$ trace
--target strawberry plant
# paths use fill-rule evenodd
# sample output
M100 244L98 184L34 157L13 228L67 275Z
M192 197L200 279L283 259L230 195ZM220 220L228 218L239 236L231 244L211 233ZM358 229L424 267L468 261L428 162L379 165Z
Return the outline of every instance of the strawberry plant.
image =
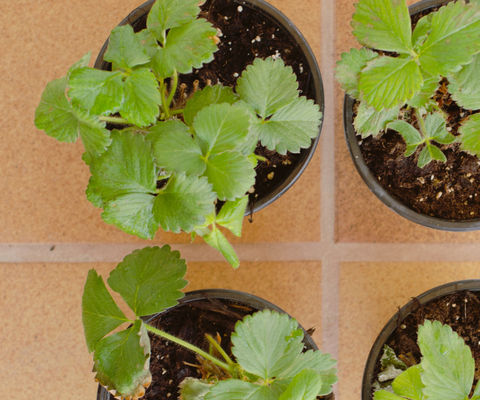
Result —
M441 84L445 83L452 99L464 110L480 110L480 98L477 91L480 62L478 54L480 50L480 6L476 1L466 4L464 0L452 2L436 11L422 17L417 23L413 32L406 1L378 0L361 0L357 3L352 23L353 33L364 48L351 50L341 55L341 60L337 62L336 77L345 92L359 102L354 124L357 134L365 138L371 135L376 136L389 128L401 134L406 144L405 158L411 156L419 149L417 166L422 168L434 160L445 162L446 157L438 145L447 145L456 141L460 142L460 149L473 155L480 156L480 114L473 114L463 120L456 137L447 128L447 115L434 98Z
M198 1L156 0L147 18L147 28L137 33L128 25L116 27L112 32L104 59L112 64L111 72L88 67L89 53L71 67L65 77L50 82L45 89L35 115L35 126L61 142L75 142L79 136L85 148L83 159L92 173L86 192L88 200L103 210L102 220L142 239L152 239L159 228L177 233L182 231L201 236L210 245L220 251L234 268L240 264L235 251L218 227L225 227L237 236L241 235L243 217L248 201L246 194L255 182L255 167L259 158L254 152L259 141L270 150L283 154L288 151L294 153L311 146L311 139L317 136L322 114L312 100L299 96L298 83L291 67L286 67L281 59L256 59L242 74L235 89L218 85L196 90L186 103L174 102L180 74L187 74L212 60L219 40L216 29L204 19L197 17L200 10ZM117 129L107 130L107 123L113 124Z
M179 291L188 284L183 278L186 272L186 264L177 251L171 251L167 245L161 248L157 247L136 250L125 258L111 273L107 281L111 289L120 294L135 315L135 319L128 319L116 304L106 287L102 277L93 269L89 271L85 285L82 303L83 322L88 350L93 352L95 379L118 398L137 399L143 396L152 379L149 368L150 354L149 332L195 352L203 360L215 364L222 373L203 379L186 378L179 386L182 400L222 399L227 400L242 400L246 398L253 400L313 400L319 395L326 395L332 391L331 387L337 380L334 360L327 354L311 350L303 353L303 331L295 320L286 315L266 310L245 317L243 321L238 321L231 336L233 360L213 337L207 336L211 351L203 350L144 322L143 317L160 312L175 305L184 294ZM124 329L111 333L124 324L130 325ZM220 359L214 356L214 351L218 352Z

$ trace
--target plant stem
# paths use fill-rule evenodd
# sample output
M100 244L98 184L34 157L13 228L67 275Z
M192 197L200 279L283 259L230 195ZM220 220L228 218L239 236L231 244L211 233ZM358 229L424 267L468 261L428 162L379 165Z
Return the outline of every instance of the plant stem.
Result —
M172 110L168 111L170 112L170 115L175 115L182 114L184 111L184 109L175 109L177 110Z
M169 108L175 94L177 88L178 82L178 74L175 68L174 72L173 81L173 85L168 98L167 101L166 107Z
M151 332L157 335L175 343L188 349L200 355L206 359L210 361L221 368L222 368L230 373L233 373L233 369L230 365L226 364L212 356L207 353L199 348L193 345L178 338L167 333L157 329L147 324L145 324L146 329Z
M215 339L210 335L208 334L206 334L207 339L216 349L223 357L227 362L230 365L234 365L234 363Z
M98 117L100 121L110 122L114 123L127 124L131 125L132 124L125 119L118 117L98 116L100 117Z
M427 134L424 120L420 115L417 110L418 109L413 109L415 110L415 114L417 118L419 125L420 128L420 132L423 138L426 139L428 138L428 134Z
M167 104L165 96L165 84L163 78L160 78L159 83L160 81L160 89L162 105L163 110L165 114L165 119L167 119L170 117L168 104Z

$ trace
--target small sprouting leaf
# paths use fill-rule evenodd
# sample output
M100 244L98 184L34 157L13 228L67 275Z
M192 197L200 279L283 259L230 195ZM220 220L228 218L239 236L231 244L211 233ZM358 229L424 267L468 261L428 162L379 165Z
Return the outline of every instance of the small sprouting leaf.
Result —
M156 55L153 61L153 68L155 73L160 77L165 78L173 76L175 70L180 73L186 74L192 72L192 68L200 68L202 64L207 63L213 60L213 53L217 50L216 39L217 30L212 27L210 23L203 19L195 19L179 27L170 29L166 40L166 44L163 48L159 47Z
M423 139L419 131L410 124L404 121L400 120L395 120L397 121L390 122L387 126L388 129L394 130L401 134L407 144L407 148L405 153L405 157L408 157L413 154L419 145L425 142L425 139Z
M115 199L120 196L132 193L147 193L155 194L157 174L153 156L151 153L151 144L140 134L134 134L128 131L121 132L117 131L112 131L112 143L104 154L92 162L90 169L92 176L89 182L90 191L93 191L97 196L101 196L104 203Z
M213 230L208 234L202 237L206 243L217 250L220 251L227 261L231 264L233 268L237 268L240 264L238 257L235 252L235 251L231 245L220 230L214 226Z
M74 102L84 109L89 110L91 114L100 115L108 115L118 112L123 100L123 73L119 71L115 72L99 70L86 67L77 69L71 73L68 83L70 88L68 95Z
M206 169L204 176L208 177L208 181L213 185L213 189L216 193L219 200L228 200L232 201L240 197L243 197L250 187L254 185L256 173L247 157L237 151L228 151L218 154L210 155L206 162Z
M480 97L478 94L478 82L480 82L480 57L477 53L473 58L473 61L469 64L463 66L461 70L449 78L449 82L448 89L452 96L452 99L460 106L465 109L474 110L480 109Z
M431 20L434 14L435 13L430 13L430 14L423 16L417 23L412 35L412 41L414 48L422 44L425 40L430 32L431 28Z
M424 76L424 81L423 85L418 93L410 100L407 103L410 107L419 109L422 108L427 108L431 101L431 99L437 90L439 86L439 79L434 77L430 77L426 78Z
M209 392L212 385L202 380L197 379L190 377L186 377L179 385L179 390L180 396L179 400L204 400L205 396Z
M463 1L452 2L440 8L432 18L431 23L432 27L427 39L419 49L419 60L422 67L434 76L447 76L454 72L459 71L461 65L467 64L471 61L474 54L480 51L480 7L473 4L467 4ZM448 53L448 57L444 56Z
M247 135L249 130L250 124L245 111L241 108L232 106L226 102L221 104L214 104L208 107L203 108L197 115L193 126L197 135L202 141L202 150L204 155L208 157L208 155L220 153L225 151L234 150L243 142Z
M199 5L202 3L197 0L157 0L152 7L148 15L147 22L147 29L165 46L165 35L167 30L173 28L180 26L194 19L200 11Z
M314 103L313 100L308 100L303 96L298 98L293 102L277 111L273 114L269 120L265 120L254 127L259 130L259 138L264 146L272 151L276 150L280 154L284 155L288 151L292 153L299 153L302 148L307 148L311 146L311 139L315 138L319 133L319 127L322 114L319 110L319 106Z
M99 276L95 270L91 269L88 274L84 289L82 300L82 319L86 341L89 352L94 351L96 345L104 336L112 331L128 320L116 304L107 289L101 276Z
M363 100L357 110L357 114L354 120L354 125L357 135L360 134L363 139L371 135L375 136L386 129L386 125L397 118L399 113L400 107L396 107L389 109L384 109L381 111L377 111Z
M359 50L351 47L350 52L345 52L341 54L341 60L337 61L335 71L335 76L337 80L341 85L341 87L347 94L356 99L358 99L360 94L358 90L358 83L359 75L362 70L367 64L367 62L379 56L378 53L366 48L362 48Z
M216 104L227 103L232 104L238 101L238 97L230 87L224 87L219 84L212 86L207 86L203 89L196 92L192 98L188 100L183 114L185 122L188 126L192 126L197 113L203 109L203 108L212 104Z
M244 399L253 400L278 400L278 396L269 386L257 384L236 379L221 380L211 387L210 392L205 396L205 400L246 400Z
M234 201L227 201L222 207L215 220L215 223L224 227L230 230L235 236L240 237L242 228L243 219L246 207L248 203L248 196L244 196L243 198L240 198Z
M427 138L430 140L434 140L439 143L444 144L449 144L455 142L455 137L447 131L446 127L446 123L445 116L439 112L435 112L426 116L425 121L425 127Z
M294 377L292 381L283 394L279 398L279 400L315 400L322 386L322 381L320 375L315 371L311 369L305 369Z
M132 327L104 338L96 346L94 356L94 372L97 372L95 379L109 391L113 391L115 396L119 396L132 399L140 397L144 395L145 389L151 382L151 375L149 369L150 347L150 343L144 323L140 320L136 320Z
M178 304L177 300L185 296L181 291L188 283L184 278L187 269L185 260L181 259L179 251L171 251L170 245L166 245L161 248L157 247L146 247L127 255L124 259L110 274L108 284L114 291L118 292L138 317L154 314Z
M425 397L422 391L425 386L423 384L421 380L421 375L422 369L421 365L414 365L405 371L396 378L392 384L393 389L397 395L405 397L412 400L424 400Z
M480 114L476 114L469 116L459 129L460 135L457 140L461 143L460 148L461 150L473 155L477 155L477 157L480 157Z
M146 138L152 142L153 151L156 161L156 165L164 169L169 172L180 172L184 171L187 175L201 175L205 171L206 165L202 157L202 151L191 135L188 127L182 121L167 121L158 123L150 129L150 132Z
M144 193L131 193L120 196L104 205L104 211L101 215L104 222L111 224L129 234L138 236L143 239L153 239L158 229L158 224L155 219L153 213L153 206L155 198L153 195Z
M378 111L403 105L408 100L412 99L419 91L424 82L419 68L415 61L410 58L404 59L383 56L374 59L370 61L360 74L359 85L359 89L367 103L372 106Z
M153 210L156 220L160 225L164 231L171 231L178 234L181 230L191 233L196 225L201 225L205 222L205 217L213 211L216 197L211 185L205 177L189 176L182 174L173 174L170 178L165 188L160 191L155 201Z
M419 168L423 168L423 167L431 162L431 161L436 160L442 162L446 162L446 157L439 148L434 145L431 145L427 140L426 145L419 155L418 163L417 164Z
M426 397L430 400L463 400L468 398L473 383L475 370L475 364L469 347L465 344L464 340L447 325L443 325L437 321L432 322L427 319L423 325L419 326L418 333L418 343L423 357L421 364L424 372L422 374L422 382L425 386L423 391Z
M129 25L124 25L122 26L117 26L111 33L108 47L104 55L104 60L112 63L117 67L121 68L128 71L136 66L148 63L150 60L138 37L134 33L133 28Z
M252 106L257 113L264 119L283 107L293 102L298 96L296 77L291 67L286 67L281 59L273 60L271 57L264 60L257 58L253 61L253 65L249 65L238 80L236 90L242 100Z
M125 100L120 111L121 116L133 124L139 127L145 127L155 123L159 113L159 106L161 103L160 93L158 89L158 83L153 73L146 68L140 68L131 72L126 79L124 83L124 94Z
M351 25L354 29L352 33L357 37L359 43L371 48L387 51L402 53L410 53L412 49L411 28L410 18L407 6L405 0L399 0L395 1L387 0L360 0L355 6L356 10L352 17Z
M381 360L382 371L383 371L390 366L391 366L401 371L405 371L407 368L406 364L397 357L394 351L390 346L386 345L384 345L384 351ZM383 381L385 380L380 380Z
M232 352L236 358L238 363L248 372L256 375L264 379L270 379L279 375L285 370L289 368L303 350L303 345L301 341L303 338L303 332L298 327L298 323L285 314L280 314L269 310L265 310L255 314L252 316L248 316L242 321L237 322L234 333L232 333L231 338L233 345Z

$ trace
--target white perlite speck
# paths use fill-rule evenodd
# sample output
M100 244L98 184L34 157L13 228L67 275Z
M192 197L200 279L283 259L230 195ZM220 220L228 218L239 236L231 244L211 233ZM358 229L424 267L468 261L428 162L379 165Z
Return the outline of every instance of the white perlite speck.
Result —
M243 10L243 7L242 6L238 6L237 10L240 12L244 11Z
M233 75L234 77L238 77L239 75L239 74L235 72Z

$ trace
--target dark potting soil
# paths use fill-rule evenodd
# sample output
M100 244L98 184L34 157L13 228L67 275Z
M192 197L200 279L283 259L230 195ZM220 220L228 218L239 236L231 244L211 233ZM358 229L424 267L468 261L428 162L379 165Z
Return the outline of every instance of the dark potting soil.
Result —
M314 99L314 90L310 84L311 74L308 64L299 46L294 39L275 22L258 9L252 8L240 1L228 0L207 0L201 7L200 17L207 19L212 25L220 31L218 49L214 54L214 60L199 69L194 69L192 73L179 76L179 88L182 83L186 85L185 94L191 95L198 79L198 88L202 89L209 84L213 85L220 83L225 86L235 87L237 79L248 65L252 64L255 58L281 57L285 64L291 67L296 75L299 83L299 92L310 99ZM260 161L256 168L256 175L255 191L250 194L250 205L254 204L256 200L263 197L279 186L294 169L300 160L300 154L288 153L284 156L268 150L259 143L255 151L256 154L267 158L266 162ZM139 31L146 28L146 16L134 24L134 30ZM176 101L181 101L178 90Z
M391 129L386 132L375 137L369 137L363 140L357 136L363 156L367 165L382 187L396 199L417 212L434 217L452 220L466 220L480 218L480 160L475 156L460 151L460 143L445 145L437 144L448 160L444 163L435 161L420 169L417 165L419 155L424 146L419 146L412 156L405 158L406 145L402 136ZM447 123L447 129L455 136L459 135L458 131L462 121L471 114L480 112L465 110L458 106L447 91L448 80L444 79L434 98L437 103L448 116ZM419 13L412 17L412 27L423 16L440 8L434 7ZM415 116L402 109L404 121L411 122L418 129Z
M465 342L470 348L475 361L475 381L473 387L480 378L480 349L478 345L480 341L480 292L472 292L464 290L434 300L422 305L414 298L413 300L416 304L416 308L402 321L398 321L396 330L390 336L385 344L389 345L395 352L395 353L408 367L420 363L421 359L421 354L417 341L418 325L422 325L425 320L435 321L439 321L443 324L448 324ZM377 362L374 373L374 382L377 378L381 367L380 359Z

